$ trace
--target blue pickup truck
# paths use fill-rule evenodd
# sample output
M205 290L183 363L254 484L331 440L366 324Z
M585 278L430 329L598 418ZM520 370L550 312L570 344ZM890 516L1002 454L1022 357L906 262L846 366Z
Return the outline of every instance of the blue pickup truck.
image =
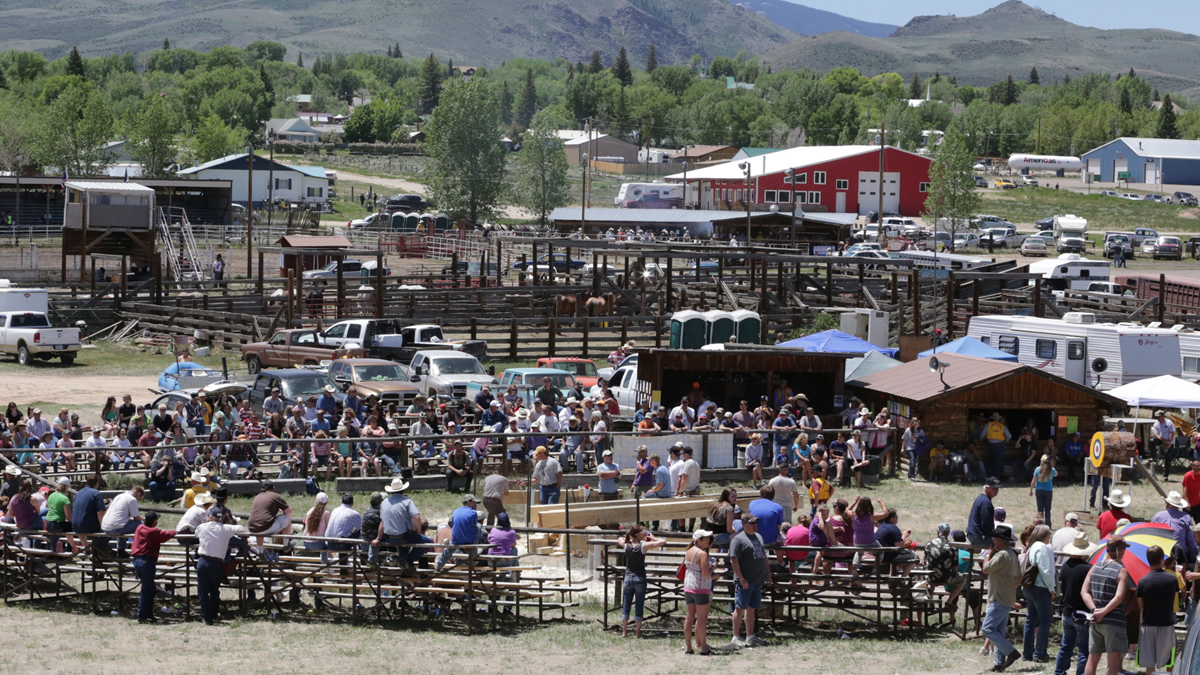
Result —
M543 378L549 377L553 386L559 389L566 396L568 391L576 386L573 374L563 370L548 368L509 368L498 376L498 384L492 385L492 394L498 398L508 390L509 386L515 384L526 407L531 407L534 393L543 386ZM481 383L468 383L465 398L469 401L473 401L475 397L481 390Z

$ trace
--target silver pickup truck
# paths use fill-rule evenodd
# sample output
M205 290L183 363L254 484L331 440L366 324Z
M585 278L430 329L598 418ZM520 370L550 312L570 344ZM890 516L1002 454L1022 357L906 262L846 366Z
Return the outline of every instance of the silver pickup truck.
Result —
M19 364L30 365L34 359L45 360L58 358L66 365L73 363L82 346L79 328L52 328L46 313L17 311L15 312L0 312L0 354L15 355Z

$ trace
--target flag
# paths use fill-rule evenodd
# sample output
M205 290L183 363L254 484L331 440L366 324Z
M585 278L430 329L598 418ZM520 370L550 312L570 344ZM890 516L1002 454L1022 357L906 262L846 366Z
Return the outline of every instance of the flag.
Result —
M129 176L128 169L126 166L124 173L124 181L122 182L128 183L129 181Z

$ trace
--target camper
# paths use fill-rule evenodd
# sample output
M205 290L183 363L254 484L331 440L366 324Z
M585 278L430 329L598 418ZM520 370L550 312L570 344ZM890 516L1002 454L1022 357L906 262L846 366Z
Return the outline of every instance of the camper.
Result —
M1087 291L1093 281L1109 281L1110 271L1108 260L1089 260L1076 253L1064 253L1055 258L1029 264L1029 272L1041 274L1043 278L1043 287L1050 289L1056 297L1061 297L1065 291Z
M1107 390L1149 377L1181 374L1180 338L1176 331L1133 324L1098 324L1094 313L1070 312L1061 319L1003 315L985 315L972 317L967 334L1002 351L1015 355L1021 363L1099 390Z
M13 285L8 279L0 279L0 312L31 312L49 314L48 293L46 289L18 287Z
M1086 244L1086 237L1088 221L1072 214L1056 215L1052 218L1053 233L1059 253L1072 252L1082 252Z
M890 252L890 258L913 261L913 266L922 270L922 275L927 275L926 270L938 270L937 277L942 278L946 277L948 271L965 271L974 270L994 263L996 259L988 257L929 251L909 250Z
M660 182L646 183L625 183L621 185L618 195L614 200L614 204L618 207L633 208L681 208L683 204L683 186L678 184L671 184Z

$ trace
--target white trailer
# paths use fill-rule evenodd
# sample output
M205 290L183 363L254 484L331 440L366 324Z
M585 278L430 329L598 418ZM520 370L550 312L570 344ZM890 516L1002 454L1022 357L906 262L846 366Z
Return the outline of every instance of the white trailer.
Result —
M1099 390L1107 390L1145 378L1168 374L1177 376L1181 374L1180 338L1176 331L1133 324L1097 324L1094 313L1072 312L1060 320L1025 316L981 315L970 319L968 335L1002 351L1015 355L1021 363Z
M0 279L0 312L30 312L49 314L48 299L48 293L46 289L15 287L6 279Z
M1092 260L1084 258L1076 253L1064 253L1055 258L1044 260L1029 264L1028 268L1030 273L1042 274L1043 285L1058 294L1068 290L1087 291L1092 282L1110 280L1110 263L1106 260Z

